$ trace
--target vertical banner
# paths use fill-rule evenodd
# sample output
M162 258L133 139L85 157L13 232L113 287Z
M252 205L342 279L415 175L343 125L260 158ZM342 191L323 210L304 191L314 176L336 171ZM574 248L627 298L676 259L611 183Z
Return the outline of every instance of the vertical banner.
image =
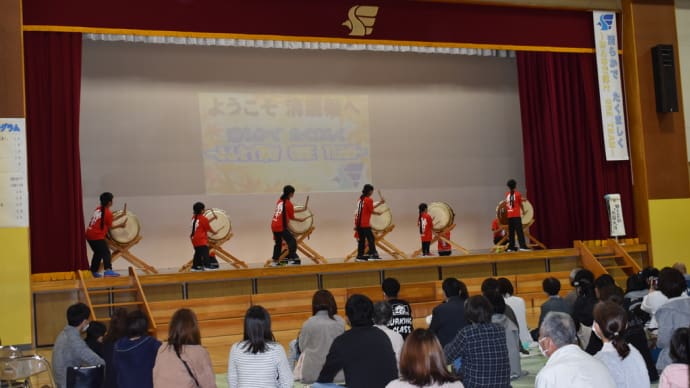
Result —
M0 227L28 227L28 202L27 179L25 118L0 118Z
M610 236L615 237L623 236L626 234L625 229L623 217L622 208L621 198L620 194L608 194L604 196L606 202L610 225Z
M621 160L629 160L624 112L620 65L617 36L616 17L615 12L593 11L593 22L600 98L600 102L606 159L610 161Z

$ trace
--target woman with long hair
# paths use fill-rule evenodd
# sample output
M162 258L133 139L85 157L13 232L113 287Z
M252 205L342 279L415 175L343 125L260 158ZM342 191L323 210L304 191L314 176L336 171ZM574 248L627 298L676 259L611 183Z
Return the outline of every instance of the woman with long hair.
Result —
M169 333L167 343L159 348L153 372L153 378L154 388L158 387L163 388L171 387L190 388L216 388L215 376L209 353L201 344L201 338L197 318L192 310L184 308L176 311L169 324Z
M268 388L272 387L281 388L289 388L293 386L293 374L290 369L286 354L282 346L275 339L271 330L271 322L269 313L262 307L257 305L249 308L246 312L244 322L244 335L243 340L232 345L229 356L228 371L227 375L229 388L253 388L257 387Z
M460 379L448 371L447 366L447 362L442 348L438 340L432 332L426 329L415 329L407 338L404 344L401 352L399 369L401 378L391 381L385 388L441 387L446 388L462 388L463 384L459 381Z
M605 301L597 304L594 309L593 334L600 338L603 343L603 349L593 356L605 364L618 387L641 388L650 386L650 380L647 370L645 360L636 348L628 344L624 337L627 326L627 313L620 305L613 302Z
M310 216L299 218L295 216L296 211L291 201L296 189L290 185L283 186L283 192L276 204L271 224L271 229L273 234L274 244L272 259L272 266L289 265L299 265L301 262L297 254L297 242L288 227L289 220L294 220L300 222L306 221ZM284 240L288 248L288 253L285 259L281 261L280 258L282 251L282 243ZM301 210L300 211L306 210L306 207Z
M345 323L343 319L337 315L337 305L334 297L330 291L326 290L319 290L314 293L312 300L312 308L313 316L306 320L301 329L298 340L302 360L301 381L305 384L310 384L315 382L325 362L326 357L331 346L335 338L344 333L345 329ZM344 377L341 375L335 381L343 381Z

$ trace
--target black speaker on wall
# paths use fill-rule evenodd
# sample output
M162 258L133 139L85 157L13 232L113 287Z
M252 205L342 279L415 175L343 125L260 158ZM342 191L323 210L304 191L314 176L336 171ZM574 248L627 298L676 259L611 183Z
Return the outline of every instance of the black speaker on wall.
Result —
M656 107L658 112L679 112L676 83L673 45L661 44L652 48L652 55L656 102Z

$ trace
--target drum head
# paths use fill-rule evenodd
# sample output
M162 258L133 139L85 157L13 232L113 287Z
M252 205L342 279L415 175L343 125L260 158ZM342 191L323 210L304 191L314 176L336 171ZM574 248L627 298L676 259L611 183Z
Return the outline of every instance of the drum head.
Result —
M208 219L212 229L216 231L216 234L208 233L208 239L214 242L222 240L231 232L231 223L229 218L223 209L214 208L213 209L209 209L204 212L204 216ZM215 213L216 219L212 219Z
M371 229L379 231L383 231L389 227L392 223L392 214L387 204L384 203L374 208L374 211L382 213L381 215L372 214L370 219Z
M530 202L526 199L522 201L521 218L522 224L526 225L533 220L534 216L534 210ZM502 200L499 204L496 209L496 214L500 224L503 225L508 225L507 208L507 204L505 200Z
M433 230L438 232L450 226L454 221L454 213L451 207L447 204L443 202L433 202L428 205L428 214L432 217L433 223Z
M124 228L111 229L109 232L110 238L114 241L121 244L127 244L138 238L140 231L140 224L136 215L130 211L127 211L126 215L114 222L114 226L122 225L126 218L127 222ZM123 213L122 209L117 211L113 212L113 219L119 217Z
M294 208L297 218L304 218L308 217L306 220L301 222L294 220L288 220L288 228L293 234L300 235L305 233L312 227L313 223L313 217L308 216L313 216L309 208L305 209L303 205L295 205ZM299 217L297 214L299 212Z

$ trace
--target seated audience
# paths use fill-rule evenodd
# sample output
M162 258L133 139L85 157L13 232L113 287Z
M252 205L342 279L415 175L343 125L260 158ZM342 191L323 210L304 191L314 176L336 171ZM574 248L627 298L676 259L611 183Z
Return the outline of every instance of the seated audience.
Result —
M677 262L673 264L672 268L676 269L677 270L682 273L686 281L687 292L685 292L690 294L690 276L687 272L687 268L685 264L681 262Z
M595 321L593 327L594 334L603 341L603 348L593 356L606 365L617 387L640 388L650 388L650 379L646 367L645 361L639 351L634 347L629 346L625 338L627 322L627 313L619 304L607 301L597 303L594 312Z
M165 388L169 387L192 388L216 388L216 381L209 352L201 344L201 336L196 315L192 310L184 308L176 311L173 315L169 324L168 337L167 342L158 349L153 374L154 387Z
M448 343L456 336L460 329L467 325L464 312L464 305L465 301L468 297L467 289L464 283L455 278L447 278L443 281L442 286L446 299L443 303L435 307L432 312L432 316L429 328L437 337L442 347Z
M323 367L316 383L311 385L312 388L335 386L332 382L338 371L344 370L346 386L352 388L383 387L399 376L394 352L388 337L384 332L373 326L373 304L368 297L358 294L351 295L346 304L346 313L351 329L335 339L330 349Z
M262 306L254 305L247 310L244 321L244 335L243 340L232 345L229 356L227 379L229 388L244 388L265 387L288 388L293 386L293 375L290 369L285 351L281 345L276 341L271 329L271 322L269 313Z
M563 298L565 302L569 304L572 310L573 307L576 299L577 299L577 290L575 284L575 277L577 274L582 268L578 267L574 267L571 271L569 275L569 279L570 285L574 288Z
M88 347L86 343L81 337L80 333L86 331L89 326L89 320L90 312L89 307L82 303L77 303L69 307L66 312L67 324L58 335L53 346L52 359L51 364L55 382L58 388L66 388L66 378L67 368L72 367L101 365L105 365L104 360Z
M488 292L496 292L500 294L500 286L498 280L494 278L490 277L484 280L481 285L481 291L484 295ZM506 306L504 314L515 323L516 326L518 326L518 321L515 313L510 306Z
M690 326L690 299L685 292L686 288L685 278L678 270L671 268L665 268L660 271L659 278L659 290L668 298L667 302L658 308L655 314L658 325L657 347L661 349L656 365L658 371L661 371L672 362L670 355L670 341L672 336L676 329Z
M104 345L103 344L105 334L107 330L106 326L103 323L96 321L90 323L86 332L85 342L86 342L90 349L103 358Z
M685 388L690 386L690 372L689 368L690 360L690 337L688 328L683 327L676 330L671 339L670 352L669 352L672 363L665 367L661 375L659 383L659 388Z
M382 288L384 295L384 300L390 304L392 309L392 317L390 321L387 325L389 328L399 333L404 339L413 329L413 321L411 308L408 302L397 298L400 290L400 283L394 278L385 278L382 284Z
M508 351L510 367L510 374L511 380L518 378L522 376L522 371L520 361L520 353L521 349L519 335L519 329L511 320L506 317L504 313L506 306L505 301L502 296L497 293L492 292L488 292L484 295L491 303L493 308L493 312L491 320L492 323L497 324L504 328L506 344Z
M458 378L449 372L447 368L447 363L442 349L439 342L435 336L431 331L423 329L415 329L407 339L403 347L400 362L400 378L392 381L385 388L423 388L427 387L440 388L463 388L463 385Z
M659 280L660 272L655 268L647 268L643 271L643 275L646 279L649 291L647 295L643 297L640 309L650 315L650 319L646 326L650 331L654 331L658 329L658 323L655 314L659 307L660 307L668 301L668 297L659 290Z
M337 306L334 296L327 290L320 290L315 292L312 299L312 311L313 315L304 323L300 332L298 340L302 360L301 381L306 384L310 384L315 382L322 368L329 350L335 338L344 333L345 329L345 323L343 319L337 315ZM345 381L341 372L340 376L335 378L336 381Z
M373 316L374 326L383 331L390 339L396 358L396 363L398 363L400 359L400 355L404 340L400 334L390 329L386 326L392 316L392 309L389 303L385 301L379 301L374 304Z
M572 306L565 301L559 294L561 287L561 282L556 278L550 277L544 279L542 282L542 289L549 297L542 305L537 328L530 333L535 341L538 337L540 328L544 318L551 311L572 314Z
M491 322L493 309L488 299L480 294L469 298L465 304L465 316L469 324L461 329L454 339L444 347L444 352L448 361L456 365L459 358L460 367L457 371L462 380L464 386L469 388L480 387L490 387L495 388L510 387L510 365L504 329L500 326Z
M595 290L594 281L594 276L592 272L586 269L582 269L576 273L574 283L577 293L577 297L573 306L573 311L571 315L576 325L580 342L583 348L587 346L591 335L591 329L593 322L593 309L598 301Z
M505 304L509 306L513 311L517 319L520 339L521 346L526 349L534 342L530 335L526 318L526 307L524 299L520 297L514 296L514 289L512 284L509 279L503 277L497 279L499 284L499 291L505 300Z
M550 312L545 317L540 328L540 335L538 340L540 351L548 359L544 367L538 372L535 383L535 388L616 388L614 381L605 365L582 350L577 344L575 324L571 316L560 312Z
M160 341L148 335L148 319L141 310L134 310L127 315L127 337L119 340L115 343L113 354L113 368L115 369L116 379L118 387L133 387L142 388L153 387L152 371L154 366L158 349L161 345Z
M115 343L122 338L127 336L127 310L124 308L118 308L112 316L103 342L103 359L105 360L106 366L103 388L118 388L115 370L112 366L113 354Z

